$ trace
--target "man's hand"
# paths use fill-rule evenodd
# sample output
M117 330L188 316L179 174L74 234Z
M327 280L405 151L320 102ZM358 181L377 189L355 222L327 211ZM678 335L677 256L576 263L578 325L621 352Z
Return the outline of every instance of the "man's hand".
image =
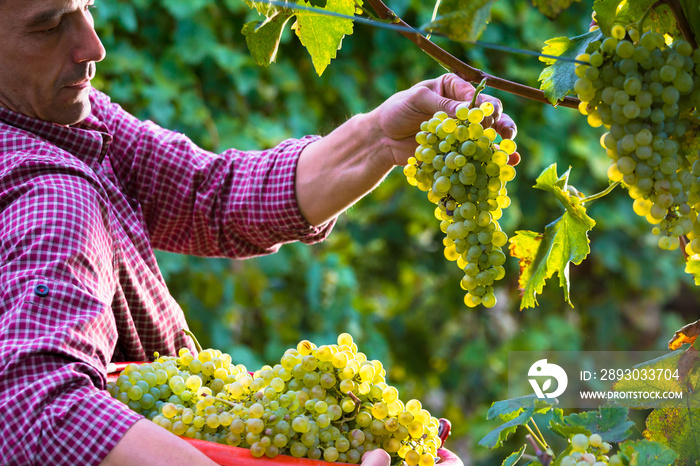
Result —
M462 460L456 455L450 451L444 448L440 448L438 451L438 455L440 458L439 465L452 466L464 466Z
M297 168L295 185L299 208L305 219L312 225L322 225L339 214L371 190L397 165L405 165L417 147L415 136L422 122L428 120L438 111L444 111L453 117L458 105L465 102L470 103L475 91L473 86L453 74L446 74L438 78L422 82L391 97L370 113L356 116L325 137L310 144L302 151ZM481 124L492 126L504 138L513 138L517 130L514 121L503 112L500 100L480 93L476 103L487 101L494 104L494 113ZM519 155L514 152L509 161L513 166L519 162Z
M361 465L364 466L390 466L390 457L388 453L382 449L376 449L367 452L363 454Z
M445 74L438 78L421 82L407 90L397 93L373 111L377 127L390 151L387 155L391 158L390 162L395 165L405 165L408 158L412 156L416 147L415 136L421 123L430 118L438 111L444 111L453 118L458 105L472 100L475 90L474 86L453 74ZM502 112L502 105L500 100L482 93L477 97L477 105L483 102L491 102L494 106L494 114L483 121L483 126L492 126L504 138L513 138L517 131L516 125L508 115ZM510 163L514 165L519 161L519 155L516 159L511 159Z

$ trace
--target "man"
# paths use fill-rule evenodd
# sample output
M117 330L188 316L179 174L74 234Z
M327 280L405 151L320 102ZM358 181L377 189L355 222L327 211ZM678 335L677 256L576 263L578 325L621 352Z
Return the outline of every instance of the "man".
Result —
M451 75L421 83L395 95L369 114L355 116L328 136L285 141L269 151L244 153L233 149L218 155L201 150L183 136L137 120L89 85L106 52L95 32L90 9L93 0L0 0L0 285L0 456L3 464L164 464L214 464L184 441L128 409L105 391L106 365L112 360L146 360L155 350L167 355L188 344L177 330L186 325L183 314L168 292L153 256L152 248L209 256L244 257L272 252L288 241L316 242L326 237L338 215L379 183L394 166L404 164L415 148L414 135L420 123L439 109L452 113L458 104L471 98L473 87ZM515 124L497 107L494 126L505 138L515 135ZM363 458L366 466L389 466L387 453L376 451Z

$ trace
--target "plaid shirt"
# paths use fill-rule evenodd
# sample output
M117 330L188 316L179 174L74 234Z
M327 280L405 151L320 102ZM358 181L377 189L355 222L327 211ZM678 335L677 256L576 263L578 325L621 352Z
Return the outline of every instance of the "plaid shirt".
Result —
M98 464L140 416L106 393L106 365L111 361L146 360L156 351L168 355L189 344L178 330L187 324L180 308L169 294L155 260L152 248L195 255L240 258L275 252L282 243L299 240L310 244L324 239L333 225L315 229L302 218L295 199L294 182L298 154L314 137L286 141L264 152L226 151L218 156L200 149L182 135L134 118L97 91L91 92L92 114L77 127L65 127L43 122L0 108L0 420L0 464L52 464L81 465Z

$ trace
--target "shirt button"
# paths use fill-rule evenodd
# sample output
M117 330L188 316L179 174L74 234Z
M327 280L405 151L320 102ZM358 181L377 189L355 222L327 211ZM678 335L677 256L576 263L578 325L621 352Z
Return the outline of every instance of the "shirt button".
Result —
M48 295L49 293L49 287L44 284L40 284L35 286L34 291L35 295L40 297L44 297Z

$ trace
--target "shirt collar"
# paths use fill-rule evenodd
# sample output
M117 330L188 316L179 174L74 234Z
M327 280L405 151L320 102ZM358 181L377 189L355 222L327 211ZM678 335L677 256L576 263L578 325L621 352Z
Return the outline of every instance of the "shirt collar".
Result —
M0 122L28 132L71 154L90 166L101 164L112 140L112 136L108 132L106 125L91 114L84 120L77 125L68 127L32 118L0 107Z

